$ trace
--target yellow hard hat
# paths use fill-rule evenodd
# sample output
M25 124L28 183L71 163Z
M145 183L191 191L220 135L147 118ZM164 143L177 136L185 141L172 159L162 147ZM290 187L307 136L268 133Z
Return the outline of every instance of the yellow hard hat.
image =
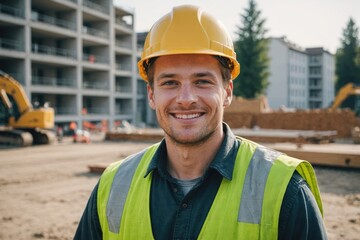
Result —
M240 65L236 59L236 54L234 50L232 39L223 24L209 14L203 11L199 7L188 5L174 7L172 11L161 18L153 25L146 38L142 54L141 59L138 63L139 72L141 77L148 82L148 77L144 66L144 62L151 58L167 55L180 54L205 54L222 56L228 58L231 63L231 79L234 79L240 72Z

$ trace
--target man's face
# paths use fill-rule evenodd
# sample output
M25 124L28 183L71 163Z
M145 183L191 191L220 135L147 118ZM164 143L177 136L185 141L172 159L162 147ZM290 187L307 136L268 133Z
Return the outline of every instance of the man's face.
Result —
M164 130L166 136L178 144L199 144L212 137L221 136L222 132L222 125L223 109L231 103L233 85L231 80L228 86L224 86L218 61L213 57L209 55L195 54L187 54L185 55L172 55L159 57L154 64L154 81L153 88L148 87L148 95L150 107L155 110L160 127Z

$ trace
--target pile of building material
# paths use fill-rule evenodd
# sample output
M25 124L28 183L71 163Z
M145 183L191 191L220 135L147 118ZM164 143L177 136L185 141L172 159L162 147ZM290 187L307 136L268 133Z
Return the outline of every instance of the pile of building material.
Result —
M258 127L264 129L302 130L323 131L337 131L337 138L351 138L353 128L360 125L360 121L351 110L343 109L345 110L339 109L334 111L326 109L318 109L316 110L299 110L292 112L273 111L261 113L245 112L225 112L224 117L224 121L228 123L231 128L247 128L252 129Z
M236 113L243 112L250 113L248 112L255 113L261 113L270 112L271 110L266 97L264 96L260 96L260 97L252 99L247 99L240 97L235 97L233 98L230 106L225 109L226 114L227 113Z
M303 130L294 130L272 129L263 129L256 127L252 129L242 128L236 129L232 129L235 135L257 142L266 143L276 143L289 142L298 144L311 143L319 144L320 143L327 143L334 142L337 135L337 131L325 131Z

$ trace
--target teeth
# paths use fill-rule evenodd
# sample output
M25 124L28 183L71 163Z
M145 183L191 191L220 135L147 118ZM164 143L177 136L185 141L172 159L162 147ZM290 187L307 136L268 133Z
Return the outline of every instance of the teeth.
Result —
M175 118L182 119L191 119L196 118L200 116L200 114L189 114L187 115L183 114L181 115L179 114L174 115L177 117Z

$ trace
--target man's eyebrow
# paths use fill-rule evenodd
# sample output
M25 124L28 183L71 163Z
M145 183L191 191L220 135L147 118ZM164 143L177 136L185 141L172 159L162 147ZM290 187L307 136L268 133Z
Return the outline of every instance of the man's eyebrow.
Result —
M176 74L172 73L164 73L160 74L157 78L158 79L168 78L172 78L176 76Z
M215 76L212 72L206 71L204 72L194 73L193 76L196 77L215 77Z
M197 72L191 75L191 77L197 77L195 78L202 77L215 77L215 73L214 75L213 73L209 71L206 71L202 72ZM160 74L157 78L158 79L173 78L177 76L177 74L173 73L164 73Z

